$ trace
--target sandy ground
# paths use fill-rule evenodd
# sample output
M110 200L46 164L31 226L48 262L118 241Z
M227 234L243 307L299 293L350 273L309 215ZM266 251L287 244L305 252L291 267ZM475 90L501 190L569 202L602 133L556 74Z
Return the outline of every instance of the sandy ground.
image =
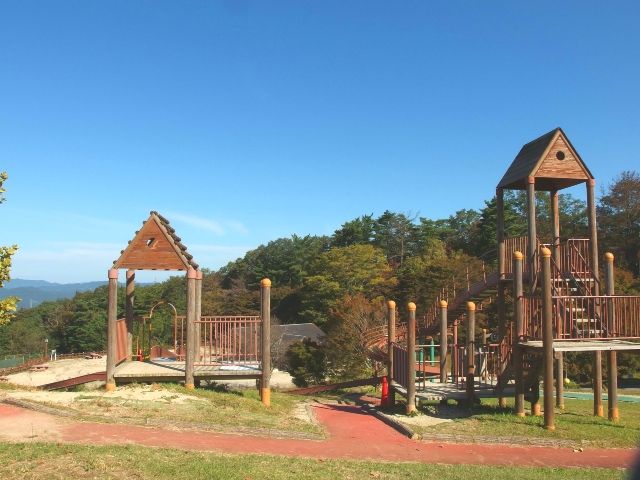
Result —
M427 415L421 414L415 416L411 416L395 414L393 415L385 415L388 417L404 424L419 426L431 426L454 421L452 419L435 417Z
M283 372L275 369L272 372L270 383L271 388L276 389L283 390L296 387L295 386L292 381L292 377L287 372ZM229 386L236 387L249 387L254 388L256 385L256 380L249 379L247 380L229 380L219 381L218 383L228 384Z
M202 401L200 398L193 396L167 391L161 388L154 387L153 385L141 385L137 386L131 386L121 387L112 392L107 392L101 389L82 392L35 391L22 391L6 392L6 397L11 398L51 403L66 406L68 406L77 401L88 400L93 400L97 398L135 400L174 403L183 403L189 401Z
M68 359L45 363L49 369L41 371L26 371L7 376L9 383L26 386L35 387L87 374L106 371L106 357L99 359ZM283 372L276 369L272 372L271 387L277 389L283 389L294 388L291 376L287 372ZM138 371L153 373L157 366L140 362L126 363L120 367L134 368ZM217 382L227 384L233 387L246 387L253 388L256 384L255 380L226 380Z
M106 371L106 357L99 359L67 359L44 363L48 366L47 370L34 372L28 371L22 372L7 376L9 382L14 384L28 386L39 386L54 382L87 374Z

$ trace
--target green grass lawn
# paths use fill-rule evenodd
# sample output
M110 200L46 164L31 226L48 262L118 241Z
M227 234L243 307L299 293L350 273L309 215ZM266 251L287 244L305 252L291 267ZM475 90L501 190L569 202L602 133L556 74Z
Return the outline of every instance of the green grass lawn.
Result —
M624 471L619 469L525 468L418 464L414 463L381 463L366 461L318 460L260 455L231 455L189 452L174 450L124 446L103 446L99 447L35 443L21 444L0 443L0 478L7 479L128 479L169 479L187 478L191 480L206 479L348 479L417 479L432 478L440 480L461 479L467 478L477 480L522 479L526 480L557 479L603 480L624 478Z
M453 418L454 421L426 427L409 426L427 440L430 434L444 433L472 439L476 436L507 437L531 437L547 439L558 439L574 442L578 445L601 447L636 447L640 442L640 404L619 402L620 421L616 423L592 415L593 409L593 401L565 399L565 410L556 409L555 421L556 431L548 431L543 428L543 417L516 417L513 412L513 399L508 399L508 409L499 408L495 399L482 400L482 404L471 409L453 404L445 406L438 404L428 404L421 407L426 414Z

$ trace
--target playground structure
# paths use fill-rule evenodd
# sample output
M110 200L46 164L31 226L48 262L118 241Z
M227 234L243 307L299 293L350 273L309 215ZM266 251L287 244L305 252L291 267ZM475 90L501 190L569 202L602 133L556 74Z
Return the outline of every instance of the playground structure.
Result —
M441 294L416 324L416 304L408 304L408 321L404 324L396 324L396 302L388 301L388 325L366 332L371 359L386 364L391 387L390 402L396 392L407 397L407 413L414 412L416 399L452 399L476 402L483 397L500 398L500 405L505 406L507 396L514 395L516 415L524 416L524 399L530 400L532 415L540 415L540 379L544 386L544 424L547 429L554 429L554 392L556 407L563 408L564 352L593 352L594 415L603 416L602 393L602 352L606 352L608 375L608 419L618 420L617 393L617 351L640 350L640 297L615 295L613 254L605 253L604 280L600 278L598 251L594 178L562 130L558 128L524 145L497 186L497 271L486 272L484 262L476 282L467 281L466 288L459 289L454 285L443 286ZM558 190L586 183L589 239L561 239ZM526 190L528 235L523 237L506 238L504 219L504 193L505 189ZM552 239L538 238L535 196L538 191L550 192ZM481 342L476 339L476 310L495 300L497 313L497 330L491 337L484 330ZM423 351L438 348L439 360L424 360ZM438 372L438 383L426 381L423 372L432 372L435 367ZM507 316L507 292L513 300L513 315ZM431 339L430 345L416 345L416 338ZM433 338L439 338L439 345L434 345Z
M153 211L108 272L108 321L106 390L114 390L117 383L138 382L184 381L186 388L193 389L202 380L255 379L259 381L262 402L268 406L270 401L270 280L264 278L261 283L261 314L257 316L202 316L201 309L202 273L166 218ZM168 270L187 271L187 314L181 317L172 304L174 337L173 350L151 345L151 328L154 311L162 302L155 305L148 314L138 320L137 333L134 312L135 270ZM121 268L126 270L125 316L119 319L117 310L118 274Z

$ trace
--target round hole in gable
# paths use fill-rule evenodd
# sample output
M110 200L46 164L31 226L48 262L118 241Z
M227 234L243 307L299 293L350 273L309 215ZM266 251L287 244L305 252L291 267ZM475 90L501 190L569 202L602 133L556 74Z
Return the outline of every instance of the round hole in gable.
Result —
M561 161L565 159L565 153L562 151L560 150L556 152L556 158Z
M154 246L155 242L155 238L149 238L146 242L146 246L150 248Z

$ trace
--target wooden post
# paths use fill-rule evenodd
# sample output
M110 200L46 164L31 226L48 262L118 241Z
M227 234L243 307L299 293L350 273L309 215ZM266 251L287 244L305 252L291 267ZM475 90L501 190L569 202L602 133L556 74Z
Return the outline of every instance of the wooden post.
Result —
M443 384L447 382L447 356L448 352L447 337L447 331L448 329L447 322L448 304L446 300L441 300L440 303L440 382Z
M392 385L394 378L394 352L393 350L396 339L396 302L392 300L387 301L388 338L388 357L387 361L388 365L388 372L387 372L389 388L389 407L393 407L395 404L395 391Z
M499 279L502 279L505 271L506 270L505 265L506 260L505 253L504 224L504 191L501 187L496 190L497 227L496 233L497 237L498 263L498 271L500 275Z
M520 342L524 334L523 329L523 255L520 251L513 252L513 274L514 308L515 326L513 334L513 345L515 384L515 404L516 416L525 417L524 404L524 397L523 358Z
M203 272L197 269L196 274L195 301L195 323L194 327L195 331L194 340L194 347L195 354L194 361L198 363L201 359L201 346L202 324L200 323L202 315L202 288Z
M527 210L528 232L528 247L529 251L527 260L529 265L529 285L531 294L534 295L537 275L537 267L536 263L537 253L537 238L536 215L535 181L535 177L529 176L527 186Z
M559 195L557 190L550 191L551 215L553 230L552 252L555 264L560 268L561 264L560 230L559 207ZM556 362L556 407L564 410L564 386L563 382L564 376L564 370L563 353L558 351Z
M452 358L452 383L457 383L459 378L459 371L458 350L459 352L458 343L458 327L459 323L458 320L454 320L453 325L452 350L451 356Z
M125 315L127 331L127 352L126 361L132 361L132 346L134 322L134 307L135 275L135 270L129 269L126 273L126 287L125 310Z
M587 203L588 223L590 242L591 269L593 275L596 280L599 280L599 270L598 247L596 213L595 188L595 179L590 179L587 183ZM594 287L595 295L599 296L599 282L595 281Z
M607 354L608 380L607 379L608 399L608 419L615 422L619 420L617 381L617 352L611 349ZM614 263L614 254L607 252L605 256L606 282L606 296L615 296ZM609 300L607 303L607 314L609 318L609 325L615 325L614 311L612 302Z
M499 274L497 289L497 306L498 328L499 338L503 338L507 331L507 324L505 304L505 287L502 281L505 275L507 258L506 259L504 225L504 190L499 187L496 191L497 227L496 233L497 235L498 270ZM501 363L499 366L498 377L502 376L506 365ZM506 399L503 397L499 397L499 407L506 407Z
M551 266L550 262L551 252L548 248L541 248L542 269L543 309L543 370L544 374L543 378L544 384L544 425L546 430L555 430L554 417L553 366L553 313L552 296L551 273Z
M416 391L416 387L415 378L416 380L415 369L416 363L415 354L416 338L415 340L416 320L416 307L415 303L411 302L407 305L409 317L407 327L407 370L408 374L406 408L406 414L409 415L416 411L415 399Z
M195 353L195 328L196 306L196 283L197 273L195 268L189 267L187 274L187 303L186 322L187 320L186 331L187 336L186 343L185 368L185 387L188 389L195 389L194 373Z
M469 405L473 405L475 398L475 315L476 305L472 302L467 302L467 321L466 344L466 386L467 398Z
M271 344L270 335L271 312L270 301L271 282L267 277L261 281L261 307L262 329L262 341L261 350L262 354L261 377L261 387L260 394L263 405L270 407L270 397L271 355L270 348Z
M117 351L117 333L116 329L117 315L117 309L118 269L109 269L108 274L108 284L107 339L107 378L105 387L107 391L112 391L116 389L115 374Z
M594 408L594 416L603 417L602 390L602 352L598 350L594 352L593 369L593 386Z

